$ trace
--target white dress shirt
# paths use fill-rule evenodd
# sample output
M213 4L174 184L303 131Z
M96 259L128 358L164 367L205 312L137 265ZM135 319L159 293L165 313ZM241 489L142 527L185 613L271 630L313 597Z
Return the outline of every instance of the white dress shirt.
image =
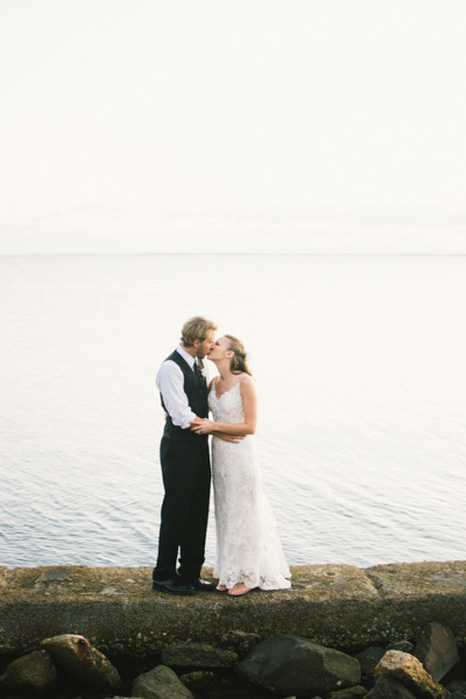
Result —
M180 367L173 360L167 360L162 363L156 378L156 385L161 394L165 408L169 415L174 425L186 429L190 428L190 423L196 418L196 414L190 409L187 396L184 390L184 376ZM179 345L176 350L191 368L195 372L195 359Z

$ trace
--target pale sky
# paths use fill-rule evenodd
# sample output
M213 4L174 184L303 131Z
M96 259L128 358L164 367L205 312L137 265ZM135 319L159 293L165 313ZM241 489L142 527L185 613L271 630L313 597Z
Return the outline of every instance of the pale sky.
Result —
M0 159L1 165L0 254L90 252L307 252L466 253L466 2L462 0L0 0Z

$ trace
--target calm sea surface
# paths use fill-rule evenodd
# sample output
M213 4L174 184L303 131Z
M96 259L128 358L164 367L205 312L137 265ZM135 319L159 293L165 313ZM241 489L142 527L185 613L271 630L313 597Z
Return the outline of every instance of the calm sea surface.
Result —
M147 565L154 564L162 493L157 450L164 418L153 381L159 364L177 344L182 322L199 312L217 321L220 333L234 333L246 342L260 398L260 417L257 438L264 485L276 514L288 563L348 563L362 566L397 561L464 559L466 456L466 257L201 255L74 256L0 257L0 426L1 513L0 564L12 566L48 564ZM208 536L207 564L214 563L215 539L212 514Z

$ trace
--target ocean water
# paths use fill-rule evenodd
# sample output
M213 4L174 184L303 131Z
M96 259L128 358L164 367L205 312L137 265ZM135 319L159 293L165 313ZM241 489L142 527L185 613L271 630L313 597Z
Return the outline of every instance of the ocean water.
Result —
M230 332L245 341L259 394L258 446L264 485L276 515L288 563L346 563L364 566L387 562L464 559L464 506L466 479L466 256L98 255L0 257L0 451L1 491L0 565L17 566L60 564L117 565L154 565L162 491L157 450L164 419L154 382L159 363L175 348L183 321L199 312L217 321L220 333ZM209 526L206 565L215 562L215 537L212 512Z

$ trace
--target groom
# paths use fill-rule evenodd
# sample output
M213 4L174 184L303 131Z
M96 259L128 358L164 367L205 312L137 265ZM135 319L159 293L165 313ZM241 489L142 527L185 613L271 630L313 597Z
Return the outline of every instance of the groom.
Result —
M210 464L207 435L198 435L190 429L190 423L197 418L208 417L207 392L205 372L202 361L213 345L217 328L216 324L200 315L187 320L182 329L181 343L176 349L162 364L156 378L156 383L166 415L165 427L160 447L160 459L165 493L162 506L157 565L153 571L153 589L176 595L188 595L196 591L211 591L215 586L199 578L204 557L210 491ZM180 550L180 566L177 573L175 563Z

